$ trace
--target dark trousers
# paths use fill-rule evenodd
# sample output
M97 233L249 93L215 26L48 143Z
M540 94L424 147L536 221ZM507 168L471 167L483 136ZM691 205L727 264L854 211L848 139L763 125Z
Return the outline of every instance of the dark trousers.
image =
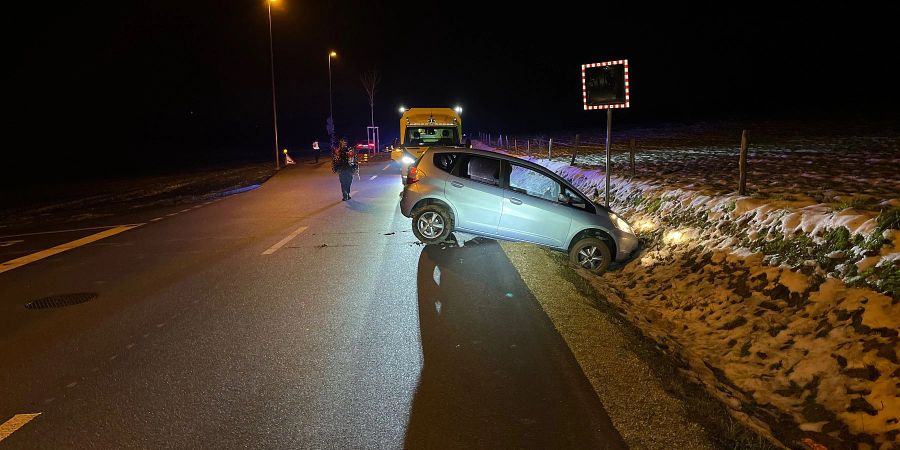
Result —
M354 171L350 168L339 170L339 177L341 185L342 197L345 201L350 198L350 192L353 176Z

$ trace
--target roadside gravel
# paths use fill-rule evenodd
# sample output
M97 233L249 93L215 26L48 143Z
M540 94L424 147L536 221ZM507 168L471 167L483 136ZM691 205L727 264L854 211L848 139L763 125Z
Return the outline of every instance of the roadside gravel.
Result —
M600 398L612 421L631 449L683 448L698 449L731 448L772 448L766 441L734 422L717 402L706 394L702 388L681 375L679 367L618 315L593 288L565 265L563 256L532 245L501 242L501 246L570 348Z

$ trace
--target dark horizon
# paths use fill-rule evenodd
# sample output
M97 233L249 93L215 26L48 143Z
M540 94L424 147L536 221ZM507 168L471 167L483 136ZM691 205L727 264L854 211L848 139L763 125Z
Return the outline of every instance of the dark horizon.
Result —
M369 120L369 103L358 76L376 68L383 78L376 97L375 118L386 141L397 135L398 106L462 106L465 132L529 133L602 127L603 112L581 110L580 64L616 59L629 59L632 93L630 110L616 112L616 124L626 126L673 122L754 118L879 119L897 116L889 27L878 24L891 14L874 12L818 11L815 15L783 9L752 12L726 6L702 11L615 11L578 5L528 10L460 6L456 12L431 3L403 9L385 2L307 2L279 0L272 12L280 147L296 152L307 150L312 139L327 140L324 121L328 115L328 50L339 53L333 61L334 105L338 134L363 140ZM14 142L6 149L7 181L38 166L52 172L121 170L122 165L174 168L220 160L265 160L273 156L268 27L265 1L230 4L167 1L150 3L69 5L35 13L18 4L6 18L4 38L9 69L4 77L8 93L8 132Z

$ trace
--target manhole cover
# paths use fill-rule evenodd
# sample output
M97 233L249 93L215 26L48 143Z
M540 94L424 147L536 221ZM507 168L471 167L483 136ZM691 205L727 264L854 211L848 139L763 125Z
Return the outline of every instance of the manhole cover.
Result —
M43 309L56 308L74 305L89 301L97 297L97 293L76 293L72 294L66 294L47 297L31 301L24 306L28 309Z

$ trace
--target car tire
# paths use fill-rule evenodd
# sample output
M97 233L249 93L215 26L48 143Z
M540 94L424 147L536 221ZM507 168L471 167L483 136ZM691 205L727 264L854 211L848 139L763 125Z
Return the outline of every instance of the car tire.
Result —
M453 220L451 216L445 208L441 206L432 204L417 209L412 216L412 229L414 234L419 240L425 244L436 244L446 241L453 230Z
M577 268L586 270L596 275L600 275L604 273L611 261L611 253L608 246L603 240L592 237L586 237L576 242L571 248L569 252L569 258L570 264Z

